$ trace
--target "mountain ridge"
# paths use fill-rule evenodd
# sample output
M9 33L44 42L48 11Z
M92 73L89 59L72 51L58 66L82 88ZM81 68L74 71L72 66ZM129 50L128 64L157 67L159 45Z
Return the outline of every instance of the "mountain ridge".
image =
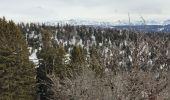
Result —
M48 21L44 23L47 25L54 25L54 26L58 24L65 25L65 24L76 25L87 25L102 26L121 26L130 25L134 26L141 25L170 25L170 21L169 19L165 20L147 20L143 21L141 20L135 21L131 21L129 24L129 21L125 20L121 20L110 22L112 21L102 21L96 20L80 19L70 19L68 20L64 20Z

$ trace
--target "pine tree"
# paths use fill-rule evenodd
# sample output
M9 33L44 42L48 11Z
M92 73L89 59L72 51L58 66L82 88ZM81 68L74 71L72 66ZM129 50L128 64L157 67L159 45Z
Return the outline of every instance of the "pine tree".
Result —
M80 46L74 46L72 51L71 52L71 65L70 65L72 72L72 77L76 76L76 75L81 73L82 69L85 64L85 53L82 47Z
M90 50L90 66L92 69L93 70L97 73L95 74L98 75L102 76L103 72L103 68L100 62L100 57L97 50L95 46L92 46Z
M45 71L47 74L51 74L52 73L54 68L54 64L53 63L56 55L56 51L55 48L53 48L51 40L51 33L47 30L42 30L42 45L43 43L42 49L43 50L39 51L39 57L38 55L39 59L42 59L42 61L45 65Z
M58 77L63 78L65 75L66 77L66 68L67 66L64 61L65 59L65 55L66 53L64 48L62 44L59 44L59 46L56 51L57 51L57 53L54 61L54 65L55 73Z
M72 51L71 54L71 59L72 63L80 63L80 64L84 62L85 60L84 55L84 51L82 47L80 46L74 46Z
M33 100L35 97L35 89L34 91L35 85L35 72L33 64L29 61L29 54L27 48L27 46L18 27L15 25L13 21L6 21L4 17L3 19L0 19L0 63L0 100Z
M48 30L42 29L42 44L43 44L42 48L38 53L38 59L40 59L39 69L38 67L37 72L37 85L38 83L37 90L38 98L40 98L40 100L45 100L52 99L53 97L51 87L52 89L52 82L50 78L47 76L53 74L54 68L54 61L56 54L56 52L52 45L51 38L51 34Z

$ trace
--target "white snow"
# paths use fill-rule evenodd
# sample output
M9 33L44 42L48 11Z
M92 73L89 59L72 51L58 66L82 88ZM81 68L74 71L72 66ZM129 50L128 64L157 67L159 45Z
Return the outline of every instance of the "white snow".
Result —
M71 44L74 45L75 45L76 41L76 39L74 35L71 41Z
M160 32L164 30L164 28L158 28L158 32L159 30Z
M152 65L152 63L153 63L151 59L148 61L149 66L150 65Z
M109 48L107 46L104 50L105 53L108 53L109 52Z
M124 43L126 47L127 45L127 41L125 39Z
M29 28L27 28L27 32L29 32Z
M81 38L77 44L81 46L81 47L85 46L83 44L83 42Z
M93 34L91 37L94 42L95 40L95 36Z
M122 51L120 50L119 54L124 54L125 52L123 49Z
M165 66L165 64L161 64L163 65L160 65L160 69L163 69Z
M169 53L167 49L166 54L167 57Z
M37 68L39 63L39 61L36 54L37 53L37 49L35 49L29 57L29 60L33 62L36 66L35 68ZM32 49L31 47L30 49Z
M69 53L65 55L64 63L66 64L70 64L69 63L71 59L70 58L70 54Z
M32 47L28 47L29 53L33 52L32 51Z
M103 46L103 43L99 43L99 46Z
M96 45L96 39L94 35L91 36L92 40L92 44L95 45Z
M129 54L128 58L129 57L130 62L132 62L132 58Z
M111 47L112 44L110 39L109 38L109 42L108 42Z
M32 31L30 35L29 33L29 38L33 38L34 36L34 31Z
M120 30L119 33L119 35L122 35L122 30Z
M121 60L119 63L119 67L120 66L123 64Z
M109 69L107 68L105 68L105 72L109 72Z
M34 38L38 38L38 35L34 35Z

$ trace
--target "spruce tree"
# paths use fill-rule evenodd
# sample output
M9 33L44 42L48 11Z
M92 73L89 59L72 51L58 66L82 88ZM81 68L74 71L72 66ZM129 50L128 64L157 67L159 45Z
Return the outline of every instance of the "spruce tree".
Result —
M84 65L85 65L85 54L84 49L80 46L74 46L72 51L71 52L71 58L70 56L71 60L71 65L70 66L71 68L73 73L72 74L73 77L76 76L76 75L81 73Z
M52 86L52 82L51 79L47 76L53 74L54 68L54 62L53 64L55 57L56 53L55 50L52 45L51 38L51 34L48 30L42 29L41 34L42 32L42 48L38 53L38 59L40 59L39 69L38 67L37 72L37 85L38 83L37 90L37 94L39 99L42 100L48 100L53 98L53 94L51 88L52 88L51 84Z
M84 55L84 51L82 47L80 46L74 46L72 51L71 52L71 59L72 63L77 63L81 64L84 63L85 60Z
M92 46L90 50L90 67L93 68L91 69L95 71L97 76L99 75L102 76L103 72L103 68L100 62L100 57L96 47L94 46Z
M63 45L62 44L58 44L60 45L56 48L56 51L57 53L53 63L54 63L54 68L55 70L54 71L57 77L64 78L66 76L66 72L67 68L66 70L67 64L65 64L65 55L66 53Z
M0 100L34 100L35 98L35 89L34 91L35 85L35 72L33 64L29 61L29 53L27 49L27 46L19 29L14 23L13 21L6 21L4 17L3 19L0 19L0 63Z

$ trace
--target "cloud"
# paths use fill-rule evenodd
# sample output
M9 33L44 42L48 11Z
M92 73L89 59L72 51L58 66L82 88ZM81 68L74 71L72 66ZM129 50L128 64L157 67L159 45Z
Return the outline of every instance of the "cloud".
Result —
M127 19L127 14L129 13L135 18L139 17L139 15L141 15L147 18L154 18L152 17L159 18L169 18L170 16L170 6L169 8L170 1L168 0L0 0L0 16L5 16L9 18L11 18L18 21L40 21L51 20L60 19L81 18L86 18L101 19L106 20L104 19L116 20Z

